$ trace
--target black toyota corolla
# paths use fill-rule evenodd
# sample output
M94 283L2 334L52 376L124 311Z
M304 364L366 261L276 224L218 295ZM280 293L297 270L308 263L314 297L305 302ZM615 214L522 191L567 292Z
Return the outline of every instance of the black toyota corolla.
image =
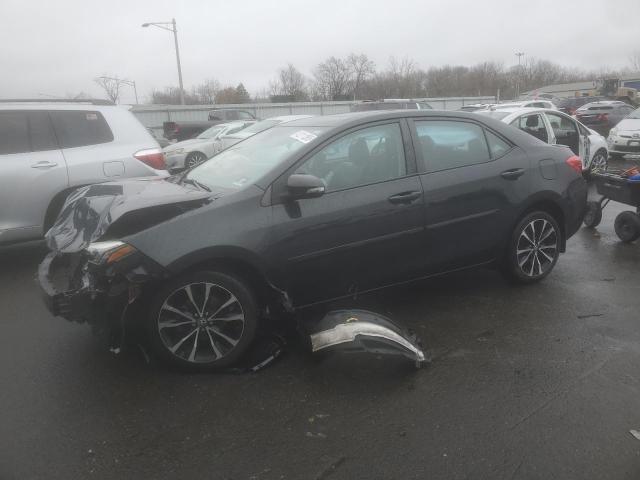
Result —
M502 122L463 112L411 111L406 110L313 117L278 126L247 139L184 174L164 179L140 179L89 186L73 192L46 238L51 252L40 266L39 277L48 306L54 314L110 332L114 343L129 328L140 327L156 355L176 365L196 369L214 369L231 365L241 357L254 340L259 323L268 316L417 279L486 264L497 264L514 280L526 283L539 281L551 272L569 237L577 231L584 215L587 190L581 175L581 161L567 147L546 144Z

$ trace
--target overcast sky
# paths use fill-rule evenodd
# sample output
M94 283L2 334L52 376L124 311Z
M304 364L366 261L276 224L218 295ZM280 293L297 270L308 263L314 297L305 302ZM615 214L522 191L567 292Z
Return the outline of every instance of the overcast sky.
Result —
M524 51L528 57L542 58L581 69L628 67L630 51L640 48L640 29L637 24L639 0L318 0L171 0L0 0L0 98L63 96L80 92L103 96L92 78L104 74L136 80L141 100L154 88L178 85L172 33L155 28L141 28L142 22L165 21L175 17L177 21L184 80L186 89L211 77L232 85L243 82L251 94L267 86L279 67L291 63L309 75L315 65L329 56L345 56L351 52L366 53L380 69L386 67L390 56L411 57L422 68L447 64L469 65L487 60L502 62L507 66L517 62L515 51ZM123 102L133 102L133 93L123 95Z

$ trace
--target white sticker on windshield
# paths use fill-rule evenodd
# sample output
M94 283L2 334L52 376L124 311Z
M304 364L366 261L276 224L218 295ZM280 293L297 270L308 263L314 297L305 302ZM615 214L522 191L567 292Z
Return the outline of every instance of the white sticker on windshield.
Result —
M312 141L316 138L317 138L317 135L311 133L303 130L300 130L289 136L292 138L301 142L302 143L306 144Z

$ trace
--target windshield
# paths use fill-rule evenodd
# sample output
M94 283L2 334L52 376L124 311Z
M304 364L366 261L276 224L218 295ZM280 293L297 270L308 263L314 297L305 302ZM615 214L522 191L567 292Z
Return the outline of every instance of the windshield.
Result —
M220 153L191 171L185 176L184 180L191 180L209 187L218 187L232 189L238 189L253 183L288 157L316 139L318 135L324 132L327 128L311 127L282 126L275 127L255 135Z
M224 128L225 127L218 126L214 126L204 131L197 136L197 138L202 139L208 139L215 138Z

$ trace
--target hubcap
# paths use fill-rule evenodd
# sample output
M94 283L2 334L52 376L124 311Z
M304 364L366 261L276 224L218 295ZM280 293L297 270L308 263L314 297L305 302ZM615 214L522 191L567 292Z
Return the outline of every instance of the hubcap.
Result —
M535 277L543 275L552 267L558 253L558 236L555 228L551 223L544 219L537 219L528 223L524 228L519 236L516 248L516 256L519 267L523 273L529 277Z
M212 362L224 357L234 350L241 338L244 331L244 312L239 301L231 292L219 285L206 282L187 284L171 293L161 307L157 321L158 332L165 347L175 356L192 363L203 363Z
M592 171L597 171L606 169L607 164L607 160L605 156L603 154L599 153L593 158L592 165Z
M205 159L204 155L200 154L194 154L189 157L187 164L187 166L191 168L203 162Z

